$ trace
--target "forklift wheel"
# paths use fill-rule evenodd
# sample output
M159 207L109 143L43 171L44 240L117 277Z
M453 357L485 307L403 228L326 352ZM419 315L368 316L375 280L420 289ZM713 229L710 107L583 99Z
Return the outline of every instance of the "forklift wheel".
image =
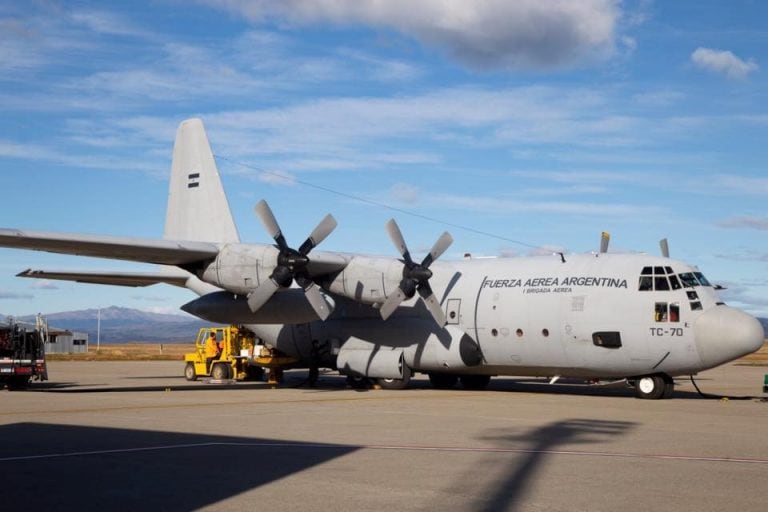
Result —
M213 365L211 372L211 378L215 380L225 380L230 378L230 374L229 367L227 364L220 363Z
M187 381L196 381L197 379L197 375L195 371L194 363L190 362L185 366L184 373L184 375Z

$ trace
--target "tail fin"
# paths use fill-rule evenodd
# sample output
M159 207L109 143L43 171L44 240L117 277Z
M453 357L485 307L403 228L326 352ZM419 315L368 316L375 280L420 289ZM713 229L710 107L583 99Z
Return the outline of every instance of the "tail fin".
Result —
M165 239L230 243L239 243L239 237L203 125L201 119L190 119L182 122L177 131L173 154L164 237Z

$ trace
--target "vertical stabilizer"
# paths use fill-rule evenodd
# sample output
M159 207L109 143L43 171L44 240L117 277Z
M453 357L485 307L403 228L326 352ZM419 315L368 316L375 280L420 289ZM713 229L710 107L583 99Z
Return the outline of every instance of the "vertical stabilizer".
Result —
M165 239L232 243L239 242L239 237L202 122L199 118L182 121L177 131L173 154L164 237Z

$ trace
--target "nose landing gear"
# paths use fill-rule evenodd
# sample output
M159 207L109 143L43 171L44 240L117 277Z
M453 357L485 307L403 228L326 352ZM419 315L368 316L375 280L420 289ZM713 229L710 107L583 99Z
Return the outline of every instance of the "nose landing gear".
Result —
M673 379L665 374L654 374L637 378L633 383L635 389L636 397L642 399L666 399L671 397L674 391L674 383Z

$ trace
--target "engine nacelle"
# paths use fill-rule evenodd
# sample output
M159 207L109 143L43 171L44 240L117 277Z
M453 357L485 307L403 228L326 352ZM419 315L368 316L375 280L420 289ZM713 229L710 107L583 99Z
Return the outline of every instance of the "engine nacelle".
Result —
M222 247L216 259L203 270L199 276L202 280L239 295L246 295L254 289L261 281L268 279L277 264L278 250L272 246L264 245L229 244Z
M211 293L198 298L182 306L181 309L193 315L211 322L229 324L300 324L318 320L318 316L307 300L303 290L293 288L279 291L263 306L255 312L251 312L245 296L238 296L226 291ZM333 306L332 298L326 297L327 301Z
M367 304L381 303L385 301L388 295L394 292L398 287L403 275L403 262L389 258L378 258L359 256L355 256L334 279L323 283L323 287L333 293Z

